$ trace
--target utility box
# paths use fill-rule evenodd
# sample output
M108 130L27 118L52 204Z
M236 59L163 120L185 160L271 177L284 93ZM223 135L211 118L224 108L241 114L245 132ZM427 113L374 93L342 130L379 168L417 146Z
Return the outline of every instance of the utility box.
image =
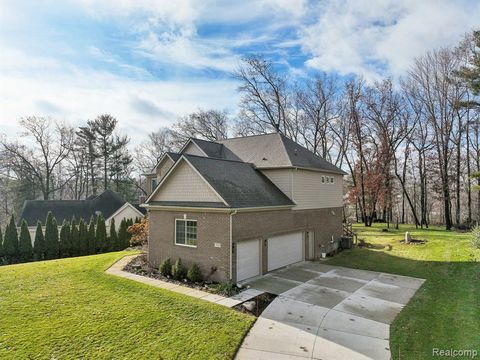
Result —
M352 247L353 241L353 237L347 236L342 236L341 239L341 245L342 249L351 249Z

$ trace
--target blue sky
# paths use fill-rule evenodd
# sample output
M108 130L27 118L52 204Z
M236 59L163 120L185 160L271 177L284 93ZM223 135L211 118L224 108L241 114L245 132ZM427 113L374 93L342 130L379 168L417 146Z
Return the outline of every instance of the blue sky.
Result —
M0 131L11 135L17 131L15 123L19 117L31 115L46 115L80 124L101 113L109 112L119 119L122 130L130 135L135 143L142 140L147 132L172 123L181 116L200 108L227 109L234 117L239 99L236 89L238 85L231 76L241 57L250 54L260 54L274 61L279 69L291 77L303 77L316 71L335 72L341 75L358 74L370 81L386 76L398 77L405 73L413 58L435 47L456 44L466 32L480 25L480 2L472 0L447 1L443 0L345 0L339 1L271 0L217 1L183 0L173 1L151 0L98 0L42 1L2 0L0 7Z

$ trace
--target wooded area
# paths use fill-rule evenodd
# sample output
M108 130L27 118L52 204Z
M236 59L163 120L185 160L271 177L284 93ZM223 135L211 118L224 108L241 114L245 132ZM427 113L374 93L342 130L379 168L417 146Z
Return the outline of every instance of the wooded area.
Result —
M147 135L147 139L133 150L129 150L129 138L116 132L117 120L109 115L102 115L75 130L70 124L33 116L19 120L24 133L20 139L1 138L0 145L0 223L5 223L11 213L17 212L25 199L82 199L110 188L132 202L144 193L141 174L150 172L163 152L178 150L190 136L211 140L278 131L350 173L346 178L346 215L369 226L373 221L410 222L424 227L431 223L444 224L448 230L454 226L467 225L480 220L480 194L473 185L480 185L480 107L477 101L480 89L480 32L473 32L456 47L436 49L414 60L406 74L400 79L382 79L370 83L359 77L340 77L332 74L316 73L294 77L279 71L274 63L259 57L246 57L233 75L239 82L239 110L235 117L223 111L211 109L198 111L178 120L170 129L164 127Z

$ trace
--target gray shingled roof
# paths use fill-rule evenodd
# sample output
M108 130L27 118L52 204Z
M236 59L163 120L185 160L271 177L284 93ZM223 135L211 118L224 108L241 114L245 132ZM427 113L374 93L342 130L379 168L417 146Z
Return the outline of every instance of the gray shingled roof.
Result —
M166 154L167 154L171 157L174 162L176 162L181 156L181 154L173 152L166 152Z
M193 138L191 140L204 151L207 156L213 158L218 158L222 159L231 160L242 161L233 152L226 148L222 143L216 142L201 139Z
M252 164L229 160L202 157L191 155L183 155L209 183L228 204L231 208L259 207L274 206L286 206L295 204L265 176L259 171L254 168Z
M101 212L106 219L115 213L120 207L124 205L126 201L117 194L110 190L106 190L101 194L94 198L85 200L29 200L25 201L22 211L18 220L19 226L24 218L29 226L35 226L39 220L44 224L48 213L50 210L60 225L65 220L70 221L74 215L77 221L81 218L89 222L91 216L95 215L97 211Z
M219 140L218 142L224 145L225 149L233 153L242 161L252 163L259 169L266 168L297 167L307 168L341 174L345 174L344 171L311 152L310 151L279 133L273 133L271 134L259 135Z

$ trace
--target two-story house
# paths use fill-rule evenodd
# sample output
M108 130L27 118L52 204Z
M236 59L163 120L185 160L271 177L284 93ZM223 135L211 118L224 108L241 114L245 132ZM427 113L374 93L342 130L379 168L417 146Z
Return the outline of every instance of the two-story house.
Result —
M148 210L150 225L148 259L153 266L157 266L164 260L181 258L185 264L197 263L205 276L218 281L240 281L267 273L272 270L300 261L319 258L321 253L329 250L332 239L338 240L342 233L343 189L343 171L284 136L276 133L236 138L213 142L191 138L178 153L165 153L148 179L151 193L143 206Z

